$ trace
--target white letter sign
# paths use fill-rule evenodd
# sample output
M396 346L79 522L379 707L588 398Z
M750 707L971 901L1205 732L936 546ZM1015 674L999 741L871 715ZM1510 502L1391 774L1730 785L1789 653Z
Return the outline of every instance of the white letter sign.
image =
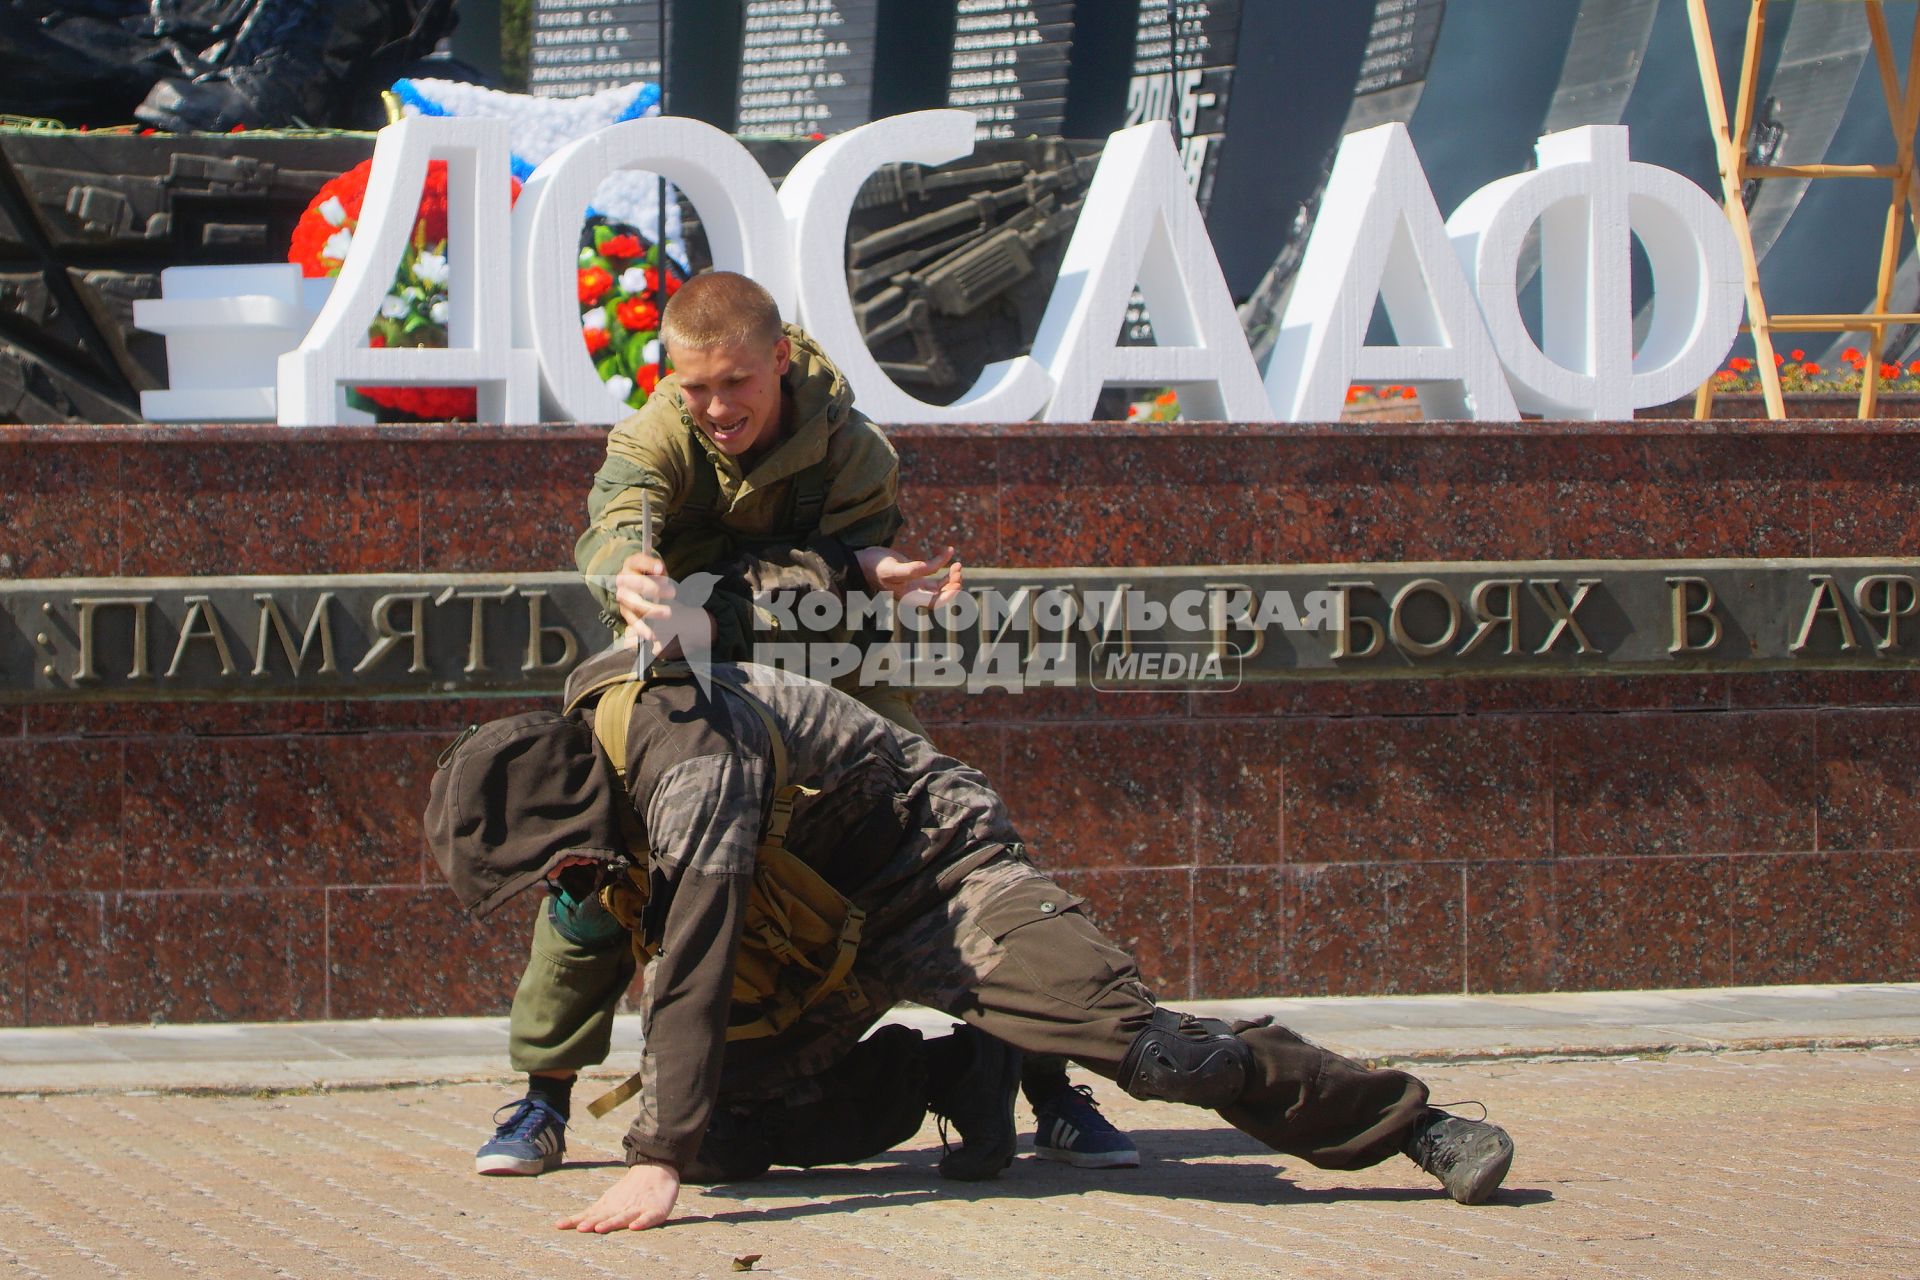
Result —
M882 163L909 161L936 166L972 153L976 123L973 113L957 110L931 110L891 117L864 125L822 143L799 161L780 188L779 200L788 221L798 284L798 322L829 352L853 388L862 411L876 420L891 422L944 422L1016 421L1031 418L1043 409L1053 388L1044 368L1027 356L989 364L969 390L953 404L942 406L916 399L894 383L871 354L855 315L849 292L845 242L849 214L862 184Z
M1033 345L1033 357L1045 365L1057 388L1044 416L1049 421L1087 421L1104 386L1173 387L1180 392L1183 417L1194 420L1258 421L1268 416L1266 397L1225 282L1166 123L1157 121L1114 133L1107 141ZM1160 346L1119 347L1115 344L1137 281Z
M1447 224L1462 263L1475 280L1486 322L1522 409L1550 416L1590 419L1629 419L1637 407L1665 403L1691 390L1713 373L1738 331L1744 300L1738 246L1721 210L1698 186L1667 170L1629 162L1626 127L1584 127L1539 139L1539 170L1490 183L1463 202ZM1523 239L1536 221L1541 227L1542 345L1533 343L1519 310L1518 266ZM1634 351L1629 242L1638 233L1656 283L1652 322L1637 356Z
M478 420L492 424L538 421L537 373L532 352L512 347L511 278L499 269L499 252L509 241L510 187L509 131L505 121L418 117L390 126L379 133L357 232L331 295L299 347L278 359L278 421L294 427L343 421L343 387L354 384L476 387ZM448 347L368 348L367 328L389 292L414 225L430 159L447 162Z
M767 175L738 141L712 126L691 118L651 117L615 124L564 146L537 167L527 183L513 217L514 271L520 285L515 331L538 355L546 403L555 417L606 425L632 412L602 381L583 342L577 284L579 237L587 206L606 176L628 168L648 170L670 178L701 213L715 267L751 276L770 292L785 315L792 312L794 289L779 204Z
M1468 282L1458 263L1406 127L1396 122L1349 135L1340 147L1265 377L1274 413L1288 422L1338 420L1350 382L1411 384L1419 387L1427 417L1509 420L1519 416ZM1376 298L1383 302L1400 345L1377 347L1364 344Z

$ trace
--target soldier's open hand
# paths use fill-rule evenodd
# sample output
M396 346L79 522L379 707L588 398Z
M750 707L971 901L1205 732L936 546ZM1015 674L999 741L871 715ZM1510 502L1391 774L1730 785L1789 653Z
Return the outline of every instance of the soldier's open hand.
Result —
M643 1161L634 1165L587 1210L560 1219L554 1224L557 1229L596 1233L606 1233L622 1229L641 1230L661 1225L669 1219L680 1187L679 1172L671 1165L654 1161Z
M959 593L963 585L962 564L955 556L955 549L949 545L940 556L930 560L913 559L889 547L865 548L857 551L856 556L871 588L889 593L902 603L932 607L943 603Z

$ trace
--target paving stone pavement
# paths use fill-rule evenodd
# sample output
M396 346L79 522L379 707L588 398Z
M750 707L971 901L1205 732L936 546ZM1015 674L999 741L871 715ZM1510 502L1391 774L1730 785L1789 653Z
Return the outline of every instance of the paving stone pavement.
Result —
M1355 1173L1329 1173L1271 1154L1205 1111L1136 1102L1101 1081L1102 1105L1134 1134L1145 1159L1139 1170L1081 1172L1023 1157L993 1184L952 1184L935 1174L940 1141L930 1125L903 1149L861 1167L794 1173L683 1195L677 1221L657 1231L596 1237L552 1230L553 1218L592 1199L617 1173L622 1118L577 1120L565 1168L537 1179L480 1179L470 1160L508 1081L234 1095L157 1092L13 1093L0 1100L0 1276L41 1277L660 1277L737 1275L733 1259L759 1254L754 1273L785 1277L1223 1277L1227 1276L1822 1277L1920 1276L1920 1190L1913 1153L1920 1130L1920 1048L1870 1050L1737 1051L1591 1060L1438 1064L1420 1068L1440 1099L1482 1099L1515 1136L1519 1154L1504 1192L1483 1208L1457 1207L1406 1160Z

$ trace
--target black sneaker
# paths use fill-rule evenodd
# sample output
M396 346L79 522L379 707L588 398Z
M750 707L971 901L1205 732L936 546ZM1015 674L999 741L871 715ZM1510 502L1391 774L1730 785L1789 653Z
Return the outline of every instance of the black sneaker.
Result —
M1431 1107L1403 1146L1403 1153L1425 1170L1440 1179L1450 1197L1461 1204L1476 1205L1485 1202L1499 1186L1508 1171L1514 1154L1514 1145L1508 1134L1496 1124L1460 1118Z
M1020 1051L971 1027L965 1025L955 1032L956 1050L968 1053L966 1064L949 1086L931 1090L927 1105L942 1121L942 1138L945 1145L945 1122L952 1122L962 1141L957 1149L949 1146L939 1165L940 1176L960 1180L987 1180L995 1177L1013 1161L1017 1139L1014 1121L1014 1101L1020 1081L1021 1059Z

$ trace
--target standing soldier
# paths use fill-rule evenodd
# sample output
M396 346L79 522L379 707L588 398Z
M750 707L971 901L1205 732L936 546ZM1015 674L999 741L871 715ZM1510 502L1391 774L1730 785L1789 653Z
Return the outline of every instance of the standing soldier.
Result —
M605 608L605 618L628 644L671 653L676 640L658 626L695 574L712 584L702 609L677 609L680 625L704 629L716 658L747 658L756 639L755 590L785 582L942 599L960 590L961 568L951 550L928 562L898 553L897 456L883 433L853 407L851 387L816 344L799 328L782 325L775 302L760 285L734 272L706 272L691 279L669 300L660 335L675 367L638 412L615 427L588 498L589 525L576 546L577 563ZM496 1132L475 1155L481 1174L537 1174L560 1164L575 1075L608 1056L615 1007L636 973L625 935L562 877L535 926L529 962L516 992L511 1019L510 1062L529 1077L527 1094L498 1113ZM1037 1058L1025 1066L1024 1083L1039 1124L1036 1149L1042 1156L1088 1166L1137 1165L1134 1145L1098 1112L1087 1089L1070 1085L1061 1059ZM966 1133L985 1092L1011 1087L1019 1057L981 1037L969 1036L945 1050L956 1062L933 1064L931 1102ZM991 1177L1012 1153L996 1122L994 1139L969 1143L942 1167L951 1177ZM903 690L848 688L887 719L924 736ZM775 640L762 619L757 638Z

